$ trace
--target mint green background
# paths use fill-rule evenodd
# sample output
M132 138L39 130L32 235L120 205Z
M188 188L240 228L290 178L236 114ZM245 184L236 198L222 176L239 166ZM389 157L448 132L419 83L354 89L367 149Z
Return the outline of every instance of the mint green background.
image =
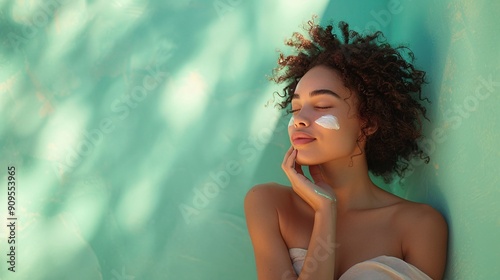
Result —
M285 49L282 42L314 14L318 14L322 22L346 20L359 30L378 28L384 31L390 42L407 44L415 51L418 65L427 71L430 83L425 87L425 93L433 103L428 106L432 123L425 123L426 147L432 159L428 166L414 161L414 171L403 182L382 186L408 199L430 203L444 214L450 226L449 259L446 279L499 279L500 241L499 141L500 131L496 109L500 104L499 1L456 1L325 1L230 0L202 1L76 0L20 1L0 0L0 173L2 179L0 197L0 224L6 224L6 170L9 165L17 167L17 273L7 272L7 227L1 226L0 253L0 279L256 279L255 264L243 212L243 197L253 184L269 181L287 182L279 167L282 157L289 145L285 128L286 122L272 106L272 92L279 89L266 80L275 64L277 48Z

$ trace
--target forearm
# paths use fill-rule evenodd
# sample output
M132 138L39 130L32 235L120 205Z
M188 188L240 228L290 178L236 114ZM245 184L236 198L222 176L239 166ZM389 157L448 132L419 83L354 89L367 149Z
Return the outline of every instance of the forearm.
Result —
M313 229L307 253L302 270L299 276L298 280L315 279L333 279L335 271L335 262L336 218L336 206L332 204L315 213Z

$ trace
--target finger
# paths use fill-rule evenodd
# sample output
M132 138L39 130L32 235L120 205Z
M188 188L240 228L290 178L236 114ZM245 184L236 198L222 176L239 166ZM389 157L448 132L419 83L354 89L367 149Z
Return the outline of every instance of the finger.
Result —
M302 167L302 165L300 165L300 164L296 162L296 157L298 152L297 151L294 158L295 164L295 169L298 174L304 175Z
M285 173L289 179L292 184L292 186L294 186L299 182L296 180L300 180L300 179L302 172L302 171L299 164L297 164L295 160L296 158L297 152L296 150L292 148L292 150L290 154L283 164L283 169ZM296 169L299 168L298 170Z
M294 148L291 153L287 159L286 164L287 167L292 169L296 168L296 164L297 165L295 161L297 152Z
M293 179L289 177L297 173L294 168L295 168L295 159L296 151L292 150L290 154L288 156L284 161L282 165L282 168L289 178L289 179Z
M290 147L286 153L285 153L282 163L282 169L284 169L284 171L287 167L288 169L287 161L288 163L288 159L293 151L293 147Z

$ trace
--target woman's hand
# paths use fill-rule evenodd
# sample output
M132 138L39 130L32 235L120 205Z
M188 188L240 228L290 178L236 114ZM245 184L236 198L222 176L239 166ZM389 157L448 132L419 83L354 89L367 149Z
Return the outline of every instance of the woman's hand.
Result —
M308 178L304 176L301 165L296 162L297 152L292 146L285 155L282 165L282 168L289 179L292 185L293 190L307 203L316 211L321 209L326 206L330 206L336 203L336 197L331 187L327 184L325 182L322 175L321 167L318 165L313 165L309 166L310 173L314 182L311 182Z

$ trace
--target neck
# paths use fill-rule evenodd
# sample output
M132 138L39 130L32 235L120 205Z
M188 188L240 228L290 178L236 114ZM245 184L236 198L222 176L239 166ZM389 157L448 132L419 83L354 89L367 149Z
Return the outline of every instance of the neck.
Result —
M324 179L327 184L331 186L337 198L337 206L338 210L362 209L371 206L375 198L375 191L377 188L371 180L368 174L368 169L365 157L363 156L354 156L352 159L352 164L350 164L351 159L349 157L348 161L337 161L321 164Z

